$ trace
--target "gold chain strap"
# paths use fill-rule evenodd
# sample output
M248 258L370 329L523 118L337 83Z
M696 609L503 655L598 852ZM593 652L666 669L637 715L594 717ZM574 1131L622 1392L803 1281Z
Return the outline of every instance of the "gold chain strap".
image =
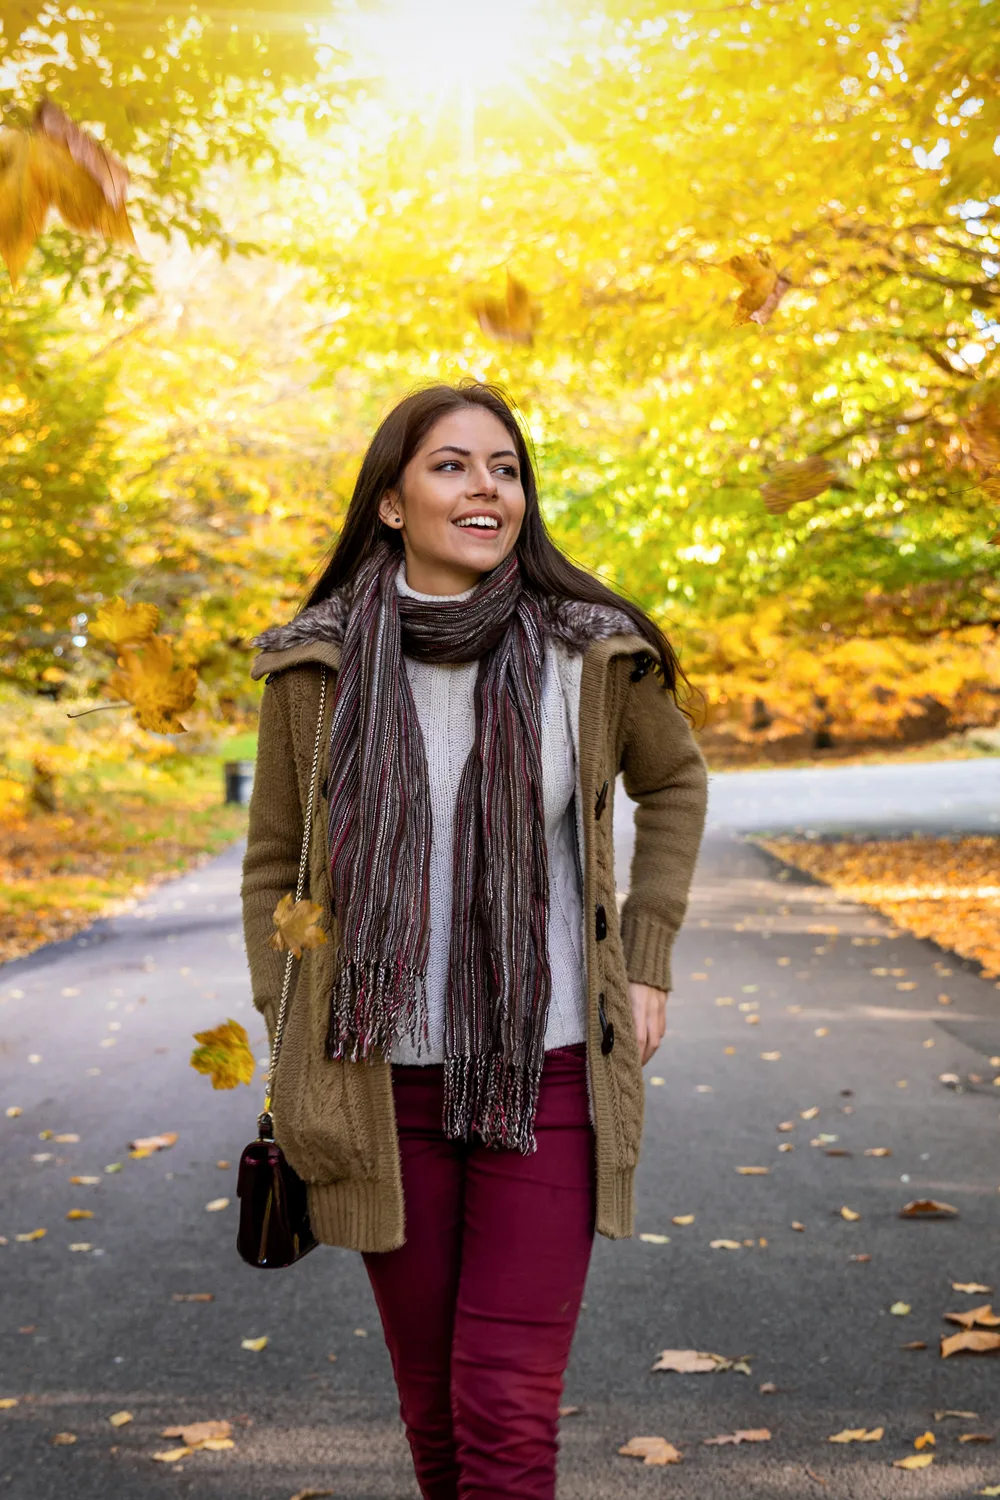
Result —
M296 903L302 899L306 880L308 853L322 735L327 681L327 670L325 665L322 669L316 734L314 746L299 868L295 896ZM268 1116L271 1110L274 1084L278 1059L286 1023L294 955L290 949L287 957L277 1022L272 1043L265 1093L264 1114Z

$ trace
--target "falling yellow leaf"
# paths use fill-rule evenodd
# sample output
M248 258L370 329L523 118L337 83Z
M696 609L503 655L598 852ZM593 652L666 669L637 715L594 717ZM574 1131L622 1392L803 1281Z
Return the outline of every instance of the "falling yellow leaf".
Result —
M482 330L489 336L511 342L529 345L533 343L535 329L541 320L541 311L525 285L514 277L508 269L506 280L506 290L503 299L493 296L474 297L469 304Z
M640 1458L648 1465L663 1465L682 1461L682 1456L674 1446L661 1436L635 1436L618 1449L618 1454Z
M194 1040L200 1044L191 1054L190 1064L196 1071L210 1076L214 1089L232 1089L240 1083L252 1084L256 1065L245 1027L231 1018L216 1028L194 1034Z
M291 951L297 959L301 958L303 949L313 949L327 943L327 933L319 924L323 914L323 907L307 899L296 902L289 892L280 899L273 913L275 930L268 939L268 946L280 953Z
M259 1352L264 1349L269 1340L269 1336L262 1336L262 1337L250 1339L243 1339L241 1342L241 1347L252 1352Z
M744 289L737 300L732 326L738 327L751 320L763 325L767 322L791 284L787 278L779 274L769 250L758 248L749 253L739 253L720 263L718 268L726 271L737 279Z
M927 1453L914 1453L904 1458L893 1461L893 1466L908 1469L917 1469L929 1466L933 1461L935 1455Z
M102 605L88 628L92 637L106 641L114 647L143 644L154 635L159 621L159 608L153 603L141 603L129 604L122 598L117 596Z
M124 203L128 174L123 164L88 134L78 128L47 99L37 107L30 131L10 129L0 134L0 250L14 288L25 263L44 227L49 208L54 206L69 227L84 231L97 230L110 239L135 244ZM104 181L97 169L97 152L103 157Z
M185 727L177 716L192 706L196 694L198 679L194 668L177 668L174 663L172 644L163 637L152 636L140 648L124 647L118 660L120 668L109 676L107 687L110 694L131 704L140 727L156 733L185 733Z
M759 488L767 510L773 514L785 513L793 506L818 496L828 489L836 477L836 469L828 460L815 454L799 462L790 461L777 464Z
M111 1415L108 1420L112 1426L119 1427L127 1424L133 1421L133 1414L126 1410L122 1410Z
M884 1427L880 1426L870 1430L862 1428L856 1429L844 1429L828 1438L828 1442L839 1443L879 1441L884 1435Z

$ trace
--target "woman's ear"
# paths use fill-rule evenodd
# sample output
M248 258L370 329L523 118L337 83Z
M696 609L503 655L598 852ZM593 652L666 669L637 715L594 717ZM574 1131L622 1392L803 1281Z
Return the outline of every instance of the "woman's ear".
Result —
M378 510L379 516L383 523L388 525L392 524L391 515L398 502L398 493L394 490L386 490L379 503Z

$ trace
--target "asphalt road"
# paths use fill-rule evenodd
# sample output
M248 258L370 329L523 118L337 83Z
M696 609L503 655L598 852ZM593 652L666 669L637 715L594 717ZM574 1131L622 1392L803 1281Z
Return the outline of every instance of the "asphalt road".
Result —
M995 1358L937 1353L944 1315L990 1301L951 1282L998 1284L998 1106L989 1059L1000 1054L1000 990L969 966L816 886L731 835L723 799L747 795L752 773L713 779L711 824L677 957L667 1039L647 1068L647 1122L638 1182L638 1232L669 1236L667 1243L598 1239L563 1399L581 1410L563 1420L560 1500L670 1494L688 1500L894 1500L898 1496L967 1497L1000 1480L1000 1444L958 1443L963 1430L1000 1435ZM230 1015L243 1020L263 1057L265 1032L249 1002L237 898L240 849L157 891L146 906L0 970L0 1128L2 1132L0 1394L19 1403L0 1413L0 1496L26 1500L286 1500L306 1487L369 1500L417 1497L373 1301L358 1255L325 1247L282 1274L252 1272L235 1256L235 1163L255 1124L257 1091L216 1092L187 1066L192 1032ZM164 1464L151 1456L174 1446L163 1427L212 1417L231 1420L236 1447ZM751 1375L651 1373L652 1361L668 1346L750 1356ZM663 1470L617 1455L619 1444L654 1433L678 1446L684 1461ZM928 1428L936 1434L933 1465L915 1474L891 1467ZM959 1209L954 1220L901 1220L908 1199L937 1197ZM131 1139L176 1130L177 1145L140 1161L128 1157ZM791 808L795 773L769 772L767 807ZM626 879L631 805L618 789L619 883ZM769 1442L704 1446L704 1438L767 1427ZM830 1445L831 1433L884 1426L880 1442ZM941 766L936 787L944 799L959 768ZM812 779L814 816L833 784ZM885 811L892 780L882 777L875 794ZM243 1350L241 1340L265 1335L264 1351ZM116 1430L107 1419L124 1409L134 1420ZM934 1421L936 1408L977 1413ZM66 1221L71 1208L91 1209L93 1219ZM715 1238L742 1242L738 1250L709 1248ZM174 1301L189 1293L212 1293L212 1302ZM70 1185L72 1175L99 1177L97 1185Z

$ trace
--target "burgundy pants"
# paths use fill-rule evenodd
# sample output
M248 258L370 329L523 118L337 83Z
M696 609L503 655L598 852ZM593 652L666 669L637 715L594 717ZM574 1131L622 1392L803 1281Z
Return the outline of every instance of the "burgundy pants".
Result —
M546 1052L535 1124L538 1151L530 1155L446 1139L441 1131L443 1074L441 1065L392 1066L405 1206L405 1244L392 1251L364 1255L389 1350L421 1495L431 1500L554 1500L559 1401L592 1247L595 1211L594 1139L587 1104L585 1044Z

